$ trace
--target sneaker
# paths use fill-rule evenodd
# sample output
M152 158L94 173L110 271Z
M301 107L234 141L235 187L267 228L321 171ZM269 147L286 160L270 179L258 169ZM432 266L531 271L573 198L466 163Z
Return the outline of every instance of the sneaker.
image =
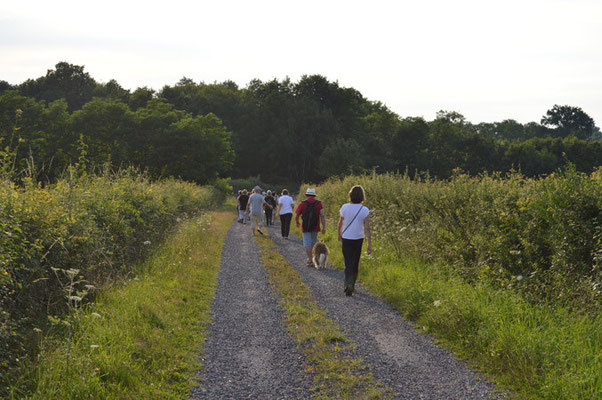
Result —
M263 233L259 227L257 230L258 234L259 232L262 236L263 234Z

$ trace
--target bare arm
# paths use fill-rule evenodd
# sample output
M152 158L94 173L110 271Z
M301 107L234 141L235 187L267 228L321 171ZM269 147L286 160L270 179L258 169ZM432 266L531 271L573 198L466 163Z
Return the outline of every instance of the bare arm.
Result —
M338 240L341 241L342 241L342 229L344 225L344 218L341 216L338 223Z
M321 211L320 209L320 215L322 226L322 234L325 234L326 230L326 226L325 213L323 208Z
M364 230L367 241L368 242L367 247L367 254L371 254L372 250L371 245L371 237L370 220L369 216L365 218L364 223Z

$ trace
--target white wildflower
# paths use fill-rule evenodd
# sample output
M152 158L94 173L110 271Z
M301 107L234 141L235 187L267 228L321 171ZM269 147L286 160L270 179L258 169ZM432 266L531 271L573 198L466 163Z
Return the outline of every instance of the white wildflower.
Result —
M435 307L439 307L441 305L441 301L439 300L435 300L433 303L433 304Z
M522 275L518 275L517 277L516 275L516 280L519 281L520 281L524 278L523 277Z
M101 315L95 312L91 313L91 315L97 318L100 318L101 316Z
M79 296L69 296L69 300L77 302L81 302L82 300L83 299Z
M142 243L146 246L150 245L152 243L148 240L146 241L145 241Z
M133 279L134 281L138 281L141 280L137 277L134 277Z
M96 345L94 344L89 346L91 347L89 348L94 349L99 348L99 345Z

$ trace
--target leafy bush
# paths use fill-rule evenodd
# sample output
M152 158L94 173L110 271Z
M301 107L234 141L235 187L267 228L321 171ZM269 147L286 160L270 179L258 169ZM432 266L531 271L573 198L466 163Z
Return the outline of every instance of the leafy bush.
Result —
M35 354L39 332L50 328L69 331L69 321L61 317L71 309L79 307L92 299L98 288L125 277L131 272L131 265L176 222L218 205L223 199L223 193L210 187L203 187L175 180L152 182L132 170L91 176L70 169L66 177L51 186L43 187L26 179L23 188L4 178L0 183L0 382L7 380L10 369L28 360Z
M332 220L337 220L339 206L348 201L347 193L353 184L362 184L367 192L367 205L372 211L373 228L376 235L387 242L400 255L418 257L424 261L443 260L454 266L454 271L468 282L483 281L497 288L510 288L518 290L529 301L555 304L593 311L599 310L602 300L602 168L589 175L577 172L571 165L563 170L540 179L530 179L515 173L505 177L499 175L472 177L458 173L447 181L410 180L408 176L394 174L357 176L327 181L317 189Z

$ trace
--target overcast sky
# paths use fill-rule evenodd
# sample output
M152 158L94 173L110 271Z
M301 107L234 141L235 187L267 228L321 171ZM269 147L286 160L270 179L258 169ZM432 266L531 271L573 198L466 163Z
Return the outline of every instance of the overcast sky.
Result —
M304 74L321 74L345 87L353 87L369 99L381 101L401 116L423 116L430 121L438 110L460 111L471 122L488 122L515 119L521 122L537 121L554 104L579 106L602 126L602 0L500 0L344 1L321 0L289 1L238 0L188 1L133 1L1 0L0 5L0 79L15 84L44 75L60 61L81 65L99 82L115 79L128 90L143 86L159 89L164 85L172 85L184 76L199 82L233 80L243 87L254 77L263 80L291 78L295 82Z

